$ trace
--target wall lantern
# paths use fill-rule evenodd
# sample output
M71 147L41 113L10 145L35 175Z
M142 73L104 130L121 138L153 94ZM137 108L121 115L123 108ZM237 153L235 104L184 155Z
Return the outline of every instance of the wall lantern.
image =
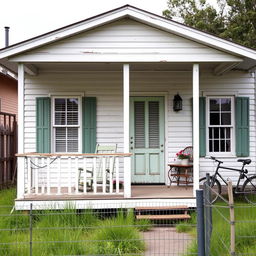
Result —
M178 111L182 110L182 99L179 94L177 94L174 96L173 103L173 109L174 111Z

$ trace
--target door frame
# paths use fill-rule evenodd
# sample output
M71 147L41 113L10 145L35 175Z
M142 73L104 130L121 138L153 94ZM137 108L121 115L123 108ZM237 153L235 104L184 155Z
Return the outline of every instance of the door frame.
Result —
M156 97L164 97L164 130L165 128L164 135L164 176L165 184L168 185L168 174L167 176L168 170L168 140L167 142L168 134L168 111L170 107L170 104L168 104L169 94L168 92L130 92L130 98L133 97ZM130 134L129 137L130 139Z

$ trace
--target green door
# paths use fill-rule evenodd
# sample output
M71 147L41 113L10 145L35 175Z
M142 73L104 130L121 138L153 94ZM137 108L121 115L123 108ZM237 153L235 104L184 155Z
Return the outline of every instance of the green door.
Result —
M133 153L132 162L132 183L164 183L164 97L131 97L131 116L130 125L131 123L130 132L130 152Z

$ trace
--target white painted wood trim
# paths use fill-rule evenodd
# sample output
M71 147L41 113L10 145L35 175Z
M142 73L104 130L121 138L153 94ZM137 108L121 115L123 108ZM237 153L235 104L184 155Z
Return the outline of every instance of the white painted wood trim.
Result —
M130 75L129 64L124 64L123 67L123 124L124 144L124 153L129 153L129 141L130 113ZM124 197L127 198L131 197L131 158L129 157L125 157L124 160Z
M200 169L199 160L199 110L199 64L193 64L193 192L195 197L196 191L198 188L199 190L199 167Z
M119 200L114 199L96 200L98 199L92 200L76 200L68 201L77 209L97 209L128 208L143 207L152 206L158 206L156 207L171 205L175 206L180 205L187 205L190 207L196 207L196 198L186 198L164 199L156 199L128 199L130 200L125 199ZM46 201L48 200L37 201L25 200L15 201L15 210L30 210L30 204L33 203L33 209L42 210L51 209L49 210L56 209L64 209L67 205L67 200L58 200Z
M27 74L34 76L38 75L38 70L36 66L31 64L26 64L25 66L24 64L24 69Z
M18 114L19 118L18 133L18 153L24 153L24 65L20 63L18 65ZM17 170L18 168L17 175L17 199L22 198L24 197L25 189L25 173L24 175L25 169L25 163L24 158L18 158L17 163Z

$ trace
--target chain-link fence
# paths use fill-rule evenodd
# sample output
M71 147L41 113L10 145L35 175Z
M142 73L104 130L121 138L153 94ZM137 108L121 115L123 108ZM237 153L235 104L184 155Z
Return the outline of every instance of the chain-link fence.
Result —
M31 211L14 211L11 207L5 206L0 207L0 255L13 255L17 256L28 255L176 255L198 255L195 249L196 229L196 212L194 206L188 204L180 205L170 204L162 205L151 204L129 208L112 207L111 209L107 204L98 206L97 209L92 209L82 210L74 209L70 204L65 210L50 210L44 211L34 209L31 203Z
M204 255L208 256L233 255L256 255L256 205L249 204L243 200L243 194L238 195L234 201L233 194L233 190L232 181L228 182L227 194L223 196L216 194L216 191L210 182L205 182L204 193L204 212L205 222L204 220L205 244ZM216 195L218 199L216 202L212 202Z

